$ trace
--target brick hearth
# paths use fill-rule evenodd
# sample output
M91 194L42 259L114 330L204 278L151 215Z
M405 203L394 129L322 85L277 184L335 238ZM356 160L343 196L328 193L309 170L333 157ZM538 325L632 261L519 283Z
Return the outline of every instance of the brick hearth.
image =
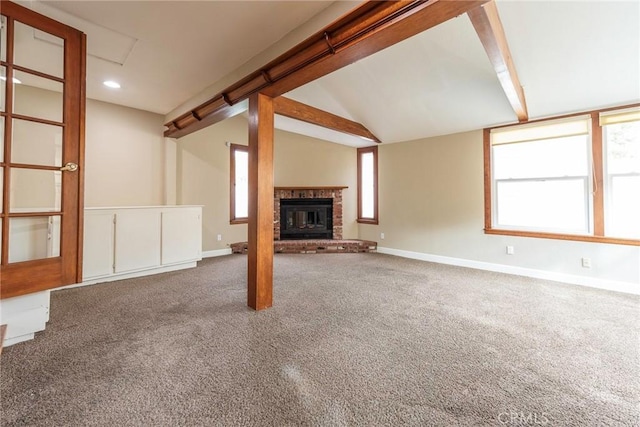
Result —
M274 241L274 253L300 253L304 254L317 253L368 253L377 251L377 243L373 241L361 240L321 240L315 239L313 240L290 240ZM231 243L232 254L246 254L248 250L248 246L247 242Z

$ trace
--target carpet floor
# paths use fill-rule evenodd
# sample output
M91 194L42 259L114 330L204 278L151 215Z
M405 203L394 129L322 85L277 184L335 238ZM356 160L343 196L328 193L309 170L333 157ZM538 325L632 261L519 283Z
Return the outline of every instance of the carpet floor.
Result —
M6 426L233 426L238 425L283 426L465 426L538 425L561 426L640 426L640 297L515 276L404 259L381 254L312 255L279 255L275 257L274 307L257 313L246 307L246 256L236 255L204 260L194 269L67 290L52 292L50 324L33 340L4 349L1 358L1 425Z

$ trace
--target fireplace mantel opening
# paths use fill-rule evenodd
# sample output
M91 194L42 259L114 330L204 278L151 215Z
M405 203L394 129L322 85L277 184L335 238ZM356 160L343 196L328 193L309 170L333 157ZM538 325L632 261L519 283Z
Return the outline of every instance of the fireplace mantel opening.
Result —
M339 240L343 238L343 223L342 192L348 186L287 186L287 187L274 187L274 240L305 240L322 239Z
M287 240L314 239L333 239L333 199L329 198L319 198L303 199L280 199L280 240Z

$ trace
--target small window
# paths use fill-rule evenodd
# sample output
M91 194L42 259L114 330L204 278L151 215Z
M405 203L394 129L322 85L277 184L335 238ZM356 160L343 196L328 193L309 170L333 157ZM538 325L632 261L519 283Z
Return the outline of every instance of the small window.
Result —
M248 147L236 144L231 144L230 177L230 221L232 224L247 223L248 219Z
M357 152L358 156L357 168L358 178L358 222L363 223L378 224L378 188L377 184L378 180L377 155L377 147L369 147L365 148L359 148Z
M621 110L600 114L600 122L603 128L603 133L605 173L605 203L606 221L605 232L607 236L640 239L640 108Z

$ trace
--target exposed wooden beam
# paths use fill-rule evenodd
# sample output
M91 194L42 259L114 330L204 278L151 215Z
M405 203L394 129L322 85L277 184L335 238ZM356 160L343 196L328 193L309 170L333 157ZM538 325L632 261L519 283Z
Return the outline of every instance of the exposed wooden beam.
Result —
M381 141L372 133L367 128L361 124L314 107L302 103L289 98L280 96L274 99L274 104L275 114L284 116L316 125L365 139L372 142L380 143Z
M253 94L249 99L249 194L248 217L248 284L247 301L249 306L256 310L261 310L272 306L274 235L274 180L273 175L274 145L273 141L274 133L274 113L273 98L260 94Z
M175 138L179 138L188 134L204 128L247 111L248 107L248 99L233 105L222 108L214 108L214 106L206 106L201 109L201 114L204 114L203 118L193 110L191 116L179 122L175 121L164 124L169 128L165 132L165 136Z
M211 115L225 116L221 112L246 99L252 94L260 92L274 98L415 35L483 4L490 0L418 0L414 1L368 1L287 52L216 95L206 102L166 124L168 128L164 136L173 137L182 136L202 127L202 123Z
M470 10L467 13L483 45L496 72L497 76L508 99L520 122L528 121L528 114L524 92L519 80L512 58L504 31L495 2L492 1L481 6Z

